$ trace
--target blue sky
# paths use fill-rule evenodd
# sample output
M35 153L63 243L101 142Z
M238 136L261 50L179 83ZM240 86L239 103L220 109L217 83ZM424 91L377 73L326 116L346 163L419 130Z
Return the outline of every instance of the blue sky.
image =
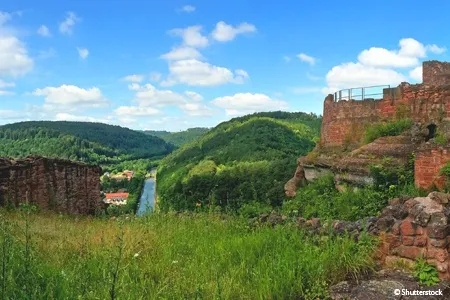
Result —
M0 7L0 124L29 120L73 120L106 122L131 128L175 131L198 126L213 126L232 117L259 111L283 110L322 113L323 100L327 93L346 88L387 84L396 85L403 81L421 83L421 61L434 59L450 62L447 48L450 44L445 23L450 4L443 1L427 1L427 5L416 5L407 1L345 1L346 5L339 1L178 1L164 0L25 1L2 1Z

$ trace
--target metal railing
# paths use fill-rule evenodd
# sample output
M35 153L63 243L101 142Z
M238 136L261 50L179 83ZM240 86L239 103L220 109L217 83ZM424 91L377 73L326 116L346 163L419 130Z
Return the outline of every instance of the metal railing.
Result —
M347 100L353 100L376 99L383 99L383 90L390 87L390 85L380 85L378 86L374 86L362 87L346 89L341 90L334 93L334 101Z

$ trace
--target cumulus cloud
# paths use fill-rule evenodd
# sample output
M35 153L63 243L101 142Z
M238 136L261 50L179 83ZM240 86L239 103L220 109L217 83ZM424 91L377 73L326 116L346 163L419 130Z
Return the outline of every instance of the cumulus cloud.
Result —
M156 72L152 72L149 77L150 80L155 82L159 82L160 80L162 75L160 73Z
M114 110L114 112L117 116L138 117L146 117L161 114L161 113L162 112L157 109L151 107L147 107L127 106L121 106Z
M77 47L77 50L80 58L84 60L85 59L88 57L89 53L88 49L86 48L81 48Z
M59 27L59 31L63 34L67 35L71 35L73 33L73 29L76 23L78 23L81 19L77 17L77 15L73 12L67 12L66 14L66 18L60 23Z
M194 26L192 26L185 28L179 28L170 30L169 33L176 36L180 36L183 40L183 44L186 46L198 48L205 47L209 44L208 38L207 37L202 35L201 30L202 32L202 26L198 25Z
M96 87L85 89L72 85L62 85L58 87L46 87L42 89L39 88L32 92L32 95L37 96L45 96L44 108L52 110L54 109L63 108L69 110L75 110L81 108L92 107L90 108L104 107L108 102L102 94L101 90Z
M28 117L29 117L29 113L23 111L9 110L0 110L0 119L7 120L22 120ZM1 14L0 16L1 18Z
M333 67L326 75L326 79L328 87L323 90L324 93L333 93L344 88L352 88L368 86L383 85L389 84L396 85L406 80L405 76L391 69L378 68L371 66L367 66L360 63L346 63L341 65Z
M237 93L236 95L230 96L215 98L211 103L218 107L223 108L228 116L234 116L252 113L257 112L279 110L285 110L288 108L288 104L284 101L272 99L268 96L264 94L241 93Z
M17 37L9 35L0 36L0 76L9 76L16 77L24 75L30 71L33 67L34 63L31 57L29 57L27 50L22 42Z
M107 119L96 118L88 116L83 116L75 115L67 113L57 113L54 118L57 121L68 121L89 122L106 123L110 123L110 121L111 120Z
M307 63L311 65L314 65L316 62L316 58L315 58L304 53L301 53L296 56L302 61Z
M122 80L126 81L131 82L139 83L143 81L144 77L143 75L133 74L134 75L129 75L124 77Z
M177 47L172 49L171 51L160 56L160 58L162 58L170 61L175 60L196 59L201 59L202 57L201 53L196 49L191 47L187 47L186 46L182 47Z
M423 70L422 66L418 66L409 72L409 77L418 82L422 82L422 70Z
M400 68L407 68L416 67L409 71L409 77L416 81L420 81L422 77L422 69L419 65L422 59L426 57L429 52L437 54L443 53L446 50L434 44L430 45L425 45L412 38L404 38L399 41L399 48L395 50L390 50L378 47L372 47L361 52L358 56L358 62L348 62L334 67L326 74L327 87L323 89L323 93L332 93L341 89L379 85L397 85L403 81L407 81L407 77L395 69Z
M115 113L122 118L131 118L137 116L150 116L162 113L154 107L160 107L173 106L177 107L183 111L188 115L193 116L209 116L213 114L213 110L203 103L203 97L198 93L191 91L186 91L182 94L169 90L160 90L150 84L141 85L134 83L129 85L129 89L137 92L136 93L133 102L137 104L136 106L121 107L121 108L115 110Z
M42 36L43 37L51 37L51 35L50 31L48 27L44 25L41 25L38 29L37 31L38 35Z
M196 9L196 7L192 5L186 5L182 7L182 11L188 13L194 12Z
M216 25L211 35L212 35L213 39L220 42L225 42L233 40L238 34L252 33L257 31L256 27L252 24L246 23L247 22L241 23L235 27L226 23L222 21L221 21L216 24Z
M248 73L240 69L234 72L224 67L215 66L195 59L190 59L188 60L183 60L171 62L169 65L169 69L170 73L167 79L161 83L164 86L170 86L179 83L183 83L192 86L215 86L230 83L242 84L248 77Z

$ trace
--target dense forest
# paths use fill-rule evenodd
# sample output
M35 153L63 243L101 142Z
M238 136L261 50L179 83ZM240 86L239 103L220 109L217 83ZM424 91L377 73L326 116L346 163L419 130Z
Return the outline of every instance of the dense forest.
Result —
M32 154L69 159L104 165L113 164L130 160L149 159L156 159L171 152L175 147L159 138L122 127L98 123L57 121L34 121L30 122L22 122L0 126L0 156L7 156L15 158L20 158Z
M269 113L259 113L238 118L222 123L198 139L180 148L162 160L158 169L158 194L160 201L159 205L162 210L237 210L249 203L271 207L280 206L284 198L284 185L291 177L298 157L307 153L314 147L320 131L321 118L315 114L297 113L273 112Z
M211 129L207 128L195 127L197 128L191 128L184 131L177 132L159 131L153 131L149 130L144 132L144 133L161 138L167 142L179 147L183 145L193 141L199 138Z

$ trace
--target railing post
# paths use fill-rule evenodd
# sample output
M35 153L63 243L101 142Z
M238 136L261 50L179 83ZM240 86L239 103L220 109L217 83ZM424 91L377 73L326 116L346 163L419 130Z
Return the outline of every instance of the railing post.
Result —
M365 95L365 89L363 88L361 88L362 98L363 101L365 98L364 93Z

